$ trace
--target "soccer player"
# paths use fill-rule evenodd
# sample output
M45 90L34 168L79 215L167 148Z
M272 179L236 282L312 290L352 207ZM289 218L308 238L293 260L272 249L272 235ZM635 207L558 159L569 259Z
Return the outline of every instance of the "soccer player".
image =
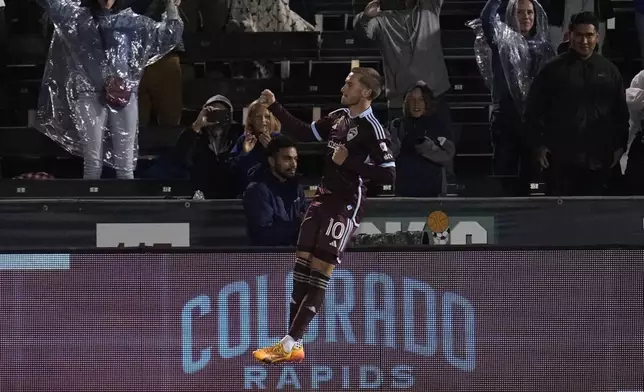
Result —
M260 99L282 124L282 131L302 141L328 141L323 179L313 200L302 222L296 249L296 261L293 272L293 288L290 306L288 334L279 342L273 346L253 351L253 357L263 363L300 362L304 359L304 351L301 340L309 324L323 305L326 290L334 268L340 263L343 250L360 222L365 191L364 180L393 185L395 177L395 163L390 147L390 138L372 112L371 102L381 94L382 81L378 72L370 68L353 68L344 82L341 103L346 106L309 125L294 117L276 101L273 93L265 89Z

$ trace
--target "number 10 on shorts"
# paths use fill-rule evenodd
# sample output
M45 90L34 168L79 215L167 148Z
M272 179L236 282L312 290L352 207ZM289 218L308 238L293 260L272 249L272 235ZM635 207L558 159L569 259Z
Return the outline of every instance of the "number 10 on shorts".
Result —
M339 221L335 221L335 218L330 218L328 226L325 235L334 239L328 244L342 250L346 241L347 228L347 225L343 222ZM340 241L338 245L338 240Z

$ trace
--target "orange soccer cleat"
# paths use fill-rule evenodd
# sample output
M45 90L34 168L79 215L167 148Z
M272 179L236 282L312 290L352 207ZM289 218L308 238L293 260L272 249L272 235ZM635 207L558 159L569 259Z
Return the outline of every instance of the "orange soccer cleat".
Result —
M293 348L291 352L286 352L280 341L278 343L272 346L256 350L253 353L254 358L258 361L268 364L272 364L284 362L291 363L298 363L303 361L305 357L303 346L298 344Z

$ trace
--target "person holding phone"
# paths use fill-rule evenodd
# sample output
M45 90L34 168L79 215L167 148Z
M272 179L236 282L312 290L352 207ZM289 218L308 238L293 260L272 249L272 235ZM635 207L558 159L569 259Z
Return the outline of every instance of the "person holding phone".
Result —
M171 152L160 159L158 163L140 176L144 178L163 179L191 179L194 185L195 191L200 191L206 199L225 199L236 198L240 192L236 182L235 175L230 164L232 150L236 141L244 132L243 126L233 121L233 105L224 95L215 95L206 101L196 119L190 127L183 131Z
M437 113L448 127L451 127L451 117L444 95L451 87L441 42L440 13L444 0L409 0L399 1L405 6L391 5L392 1L373 0L367 5L364 11L355 16L354 28L368 38L377 42L382 55L389 112L388 121L403 117L404 95L420 80L424 80L435 95Z

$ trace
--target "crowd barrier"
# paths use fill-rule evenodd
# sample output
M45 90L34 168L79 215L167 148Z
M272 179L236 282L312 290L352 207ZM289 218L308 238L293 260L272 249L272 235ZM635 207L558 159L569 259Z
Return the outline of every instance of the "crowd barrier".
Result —
M322 313L314 320L305 338L306 360L302 364L266 366L252 361L253 349L276 342L285 332L294 255L292 249L130 250L89 250L70 253L0 253L0 391L173 391L243 391L247 390L394 391L641 391L644 377L644 248L490 248L482 247L408 248L371 248L348 252L333 277Z
M461 198L429 199L373 198L365 202L365 215L357 232L364 234L393 233L399 231L432 231L427 219L433 212L443 212L447 218L439 234L446 240L435 242L436 245L551 246L602 246L625 245L638 246L644 244L644 198L566 198L537 197L533 198ZM0 250L51 248L62 249L75 248L155 246L202 248L248 245L246 223L241 200L196 201L168 200L118 200L64 199L60 200L0 200Z

